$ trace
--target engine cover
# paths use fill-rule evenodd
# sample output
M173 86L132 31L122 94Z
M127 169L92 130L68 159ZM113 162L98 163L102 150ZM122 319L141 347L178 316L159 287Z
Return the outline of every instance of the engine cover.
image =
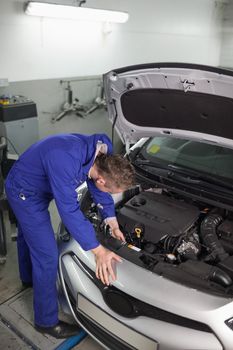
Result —
M179 236L181 234L186 232L194 223L197 219L200 213L198 208L184 202L159 194L151 192L142 192L131 199L118 211L118 221L124 233L133 233L135 226L139 225L144 228L143 237L146 240L156 243L165 235Z

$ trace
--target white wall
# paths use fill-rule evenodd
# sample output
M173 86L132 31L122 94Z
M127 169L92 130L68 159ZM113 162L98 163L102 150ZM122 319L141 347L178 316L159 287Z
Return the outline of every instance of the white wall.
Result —
M213 65L219 65L221 38L221 25L223 6L222 1L205 0L87 0L87 6L103 7L128 11L131 19L125 24L116 24L112 26L113 31L109 34L104 34L102 24L49 19L43 19L27 16L23 13L24 0L0 0L0 35L1 39L0 54L0 78L6 77L11 81L17 81L102 74L112 68L139 63L166 61L175 61L199 63ZM54 2L71 4L75 1L59 0Z
M223 17L223 27L222 44L220 60L220 64L221 66L226 67L233 68L233 0L230 0L228 4L225 9Z

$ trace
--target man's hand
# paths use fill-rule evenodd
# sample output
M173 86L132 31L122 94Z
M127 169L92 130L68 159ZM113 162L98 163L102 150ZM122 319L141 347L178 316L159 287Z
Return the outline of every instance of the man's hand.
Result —
M122 241L125 242L125 238L124 235L121 231L119 227L118 222L116 218L112 218L110 219L106 219L106 221L109 226L111 230L111 233L113 237Z
M119 228L113 228L115 229L111 229L112 235L113 237L122 241L125 242L125 238L123 234Z
M94 252L96 263L96 278L101 279L102 283L109 285L110 281L109 276L114 281L116 280L116 276L113 269L112 264L112 262L120 262L122 261L120 257L113 252L112 252L100 245L96 248L92 249L93 254Z

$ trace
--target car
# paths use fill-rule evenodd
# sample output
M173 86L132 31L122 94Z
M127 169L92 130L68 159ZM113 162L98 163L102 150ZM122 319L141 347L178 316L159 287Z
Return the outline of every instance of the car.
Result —
M101 219L97 207L93 203L84 183L77 191L82 211L94 226L99 241L122 258L122 262L114 265L118 278L108 286L95 277L95 260L91 251L84 251L61 223L58 234L60 282L73 318L96 340L106 349L117 350L233 350L233 344L233 126L233 72L225 69L184 63L152 63L115 69L104 75L103 79L109 118L113 125L113 134L117 131L125 147L125 156L129 158L136 170L136 185L123 193L113 195L118 221L127 243L112 238L109 228Z

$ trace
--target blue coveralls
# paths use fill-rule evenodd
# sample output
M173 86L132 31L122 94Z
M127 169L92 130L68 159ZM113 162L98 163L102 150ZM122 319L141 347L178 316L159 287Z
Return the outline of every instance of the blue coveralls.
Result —
M101 204L100 209L103 219L115 216L114 204L111 195L98 190L93 181L88 178L88 173L94 161L97 143L102 142L108 146L108 153L112 153L112 143L105 134L98 134L87 136L76 134L59 134L44 139L31 146L16 162L8 175L5 186L8 200L14 212L18 222L18 236L17 240L20 276L21 280L25 282L33 282L34 296L34 320L36 325L48 327L58 324L58 304L56 284L58 257L57 245L55 239L48 210L49 203L54 198L62 221L72 235L79 243L84 250L89 250L99 246L92 224L84 216L78 203L76 190L85 180L96 204Z

